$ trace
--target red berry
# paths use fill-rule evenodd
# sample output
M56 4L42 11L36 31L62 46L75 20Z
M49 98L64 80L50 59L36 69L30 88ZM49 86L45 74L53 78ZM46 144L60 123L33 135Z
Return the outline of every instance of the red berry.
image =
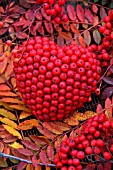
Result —
M108 152L104 152L103 155L106 160L110 160L111 158L111 154Z

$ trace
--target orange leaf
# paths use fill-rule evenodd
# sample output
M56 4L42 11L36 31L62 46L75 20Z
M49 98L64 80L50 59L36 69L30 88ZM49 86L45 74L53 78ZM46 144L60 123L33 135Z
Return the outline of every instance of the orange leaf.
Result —
M30 108L29 110L25 105L10 105L8 106L17 110L22 110L27 112L31 112Z
M70 129L70 126L64 123L58 121L53 123L55 124L55 125L59 127L62 131L66 131Z
M16 94L12 92L11 92L3 91L5 92L0 92L0 96L6 96L13 97L17 97L17 94Z
M78 35L79 35L80 32L79 31L76 25L77 24L72 23L71 25L70 23L70 27L72 31L73 32Z
M15 89L16 87L16 79L15 78L11 78L11 84L12 84Z
M98 24L99 23L99 19L98 16L94 16L93 26L94 24L94 26Z
M15 103L20 104L24 104L21 100L14 98L7 97L5 98L0 99L0 101L8 103Z
M1 38L0 41L0 53L3 53L3 42Z
M84 39L88 47L90 45L91 41L91 36L89 31L87 29L84 33Z
M80 45L84 48L86 48L86 44L84 38L80 35L78 38Z
M47 139L43 136L41 136L29 135L30 138L38 145L44 145L48 143Z
M36 128L39 124L38 125L39 121L35 119L29 119L31 120L26 120L18 125L18 129L21 130L26 130L31 129L35 126Z
M10 62L7 67L5 73L5 78L8 80L13 73L13 61L10 61Z
M57 125L51 122L44 122L43 125L45 127L47 127L45 128L52 132L56 134L62 134L63 131L57 126L55 126Z
M1 141L0 143L0 152L3 152L4 148L4 145Z
M5 81L3 77L4 77L4 75L3 73L0 77L0 84L3 83L5 83Z
M71 40L72 38L70 34L70 32L64 33L66 32L59 32L59 35L65 39L66 40Z
M92 10L95 14L96 13L98 12L98 8L97 7L94 3L92 6Z
M0 91L10 91L11 90L9 86L8 88L8 86L4 84L0 84Z
M4 54L4 59L1 63L0 61L0 74L1 74L5 71L7 64L8 59Z
M23 111L22 111L20 115L19 119L23 119L28 117L32 115L33 114Z
M79 122L76 118L75 120L75 117L72 117L71 115L71 117L64 120L64 122L68 124L68 125L75 126L79 124Z
M84 10L81 5L77 4L76 10L77 14L77 16L81 22L84 22L85 17L84 12Z

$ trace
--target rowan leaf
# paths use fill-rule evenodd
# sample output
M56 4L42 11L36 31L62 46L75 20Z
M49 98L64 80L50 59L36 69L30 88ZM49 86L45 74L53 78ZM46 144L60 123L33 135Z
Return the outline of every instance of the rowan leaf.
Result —
M58 134L62 134L63 132L60 128L53 123L51 122L44 122L43 125L45 127L47 127L45 128L52 132L58 135Z
M63 28L67 31L71 30L70 29L69 21L67 22L62 22L62 24Z
M85 17L84 10L81 5L77 4L76 9L78 19L82 22L84 22Z
M0 91L10 91L11 90L10 87L9 87L5 84L0 84Z
M93 37L95 42L98 44L101 42L101 37L100 33L96 28L93 32Z
M16 149L20 148L24 148L22 144L21 146L21 144L17 142L13 142L12 144L9 144L9 146Z
M8 165L6 161L5 162L4 158L0 157L0 166L1 168L5 168L9 166Z
M0 152L3 152L4 148L4 145L1 141L0 143Z
M30 149L36 151L36 150L40 150L40 146L39 148L36 144L29 140L22 140L21 143L25 145L23 146L25 146Z
M43 9L45 8L41 8L41 12L43 17L47 20L50 21L51 20L51 16L46 14L45 10Z
M92 23L93 21L93 16L92 12L88 9L86 9L85 12L85 16L88 20L88 21Z
M46 19L44 22L44 24L46 29L48 33L52 34L53 32L53 28L52 23L47 21Z
M90 45L91 41L91 36L89 31L87 29L84 33L84 39L88 47Z
M40 159L42 163L46 166L48 162L47 156L45 152L46 151L41 150L41 152L39 154Z
M102 91L101 99L105 99L112 96L113 92L113 87L112 86L110 87L111 86L107 87Z
M33 155L32 151L31 151L28 149L22 148L18 148L17 151L22 154L26 156L32 156Z
M105 109L106 109L105 113L107 114L108 118L112 118L112 105L110 108L110 106L112 103L110 99L111 98L107 98L105 102Z
M64 123L57 121L53 123L55 124L55 125L59 127L59 129L63 130L61 131L66 131L70 129L70 126Z
M4 109L0 108L0 115L1 115L8 118L13 120L17 120L14 114Z
M49 160L53 161L54 159L54 150L51 144L47 147L47 155L49 159Z
M8 57L7 59L6 55L4 55L4 59L1 63L0 61L0 74L2 74L5 70L7 66Z
M49 139L53 139L57 136L55 135L47 129L45 127L39 126L37 128L41 134L42 134Z
M41 145L42 146L47 144L48 142L48 141L44 136L40 136L30 135L29 136L39 147Z
M10 136L3 139L3 142L6 143L11 143L16 141L17 139L18 141L18 138L13 136L14 135L10 135Z
M8 103L15 103L20 104L24 104L21 100L14 98L9 97L5 97L5 98L0 99L0 101Z
M80 45L84 48L86 48L86 44L84 38L80 35L79 34L78 38Z
M4 123L12 127L13 128L17 129L17 124L13 121L7 118L0 117L0 122Z
M0 36L6 33L7 32L7 28L0 28Z
M93 25L95 25L93 26L98 25L99 21L99 17L98 16L94 16Z
M67 10L69 18L73 21L77 20L76 19L76 13L74 7L72 5L68 4L67 6Z
M40 11L38 10L37 9L35 16L38 20L42 20L42 15Z
M75 23L71 23L73 24L70 24L70 29L71 27L72 32L78 35L79 35L80 32L79 31Z
M110 162L105 162L104 165L104 170L111 170L112 168L112 163Z
M98 12L98 8L97 5L93 4L92 6L92 10L95 14L96 13Z
M31 129L35 126L36 128L39 124L39 121L35 119L29 119L31 120L26 120L18 125L18 129L21 130L26 130Z
M5 78L8 80L11 76L13 73L13 61L10 61L10 62L7 67L5 71Z
M31 6L27 1L19 0L19 4L23 7L26 8L30 8Z
M23 170L27 165L27 163L25 162L20 162L17 166L16 170Z
M87 120L87 116L85 114L78 112L74 112L73 117L75 117L75 119L79 120L77 121L82 121Z
M79 124L79 122L76 118L75 120L75 117L70 116L72 117L64 119L64 123L67 123L68 125L75 126Z
M11 151L14 156L24 159L26 159L26 156L23 155L18 152L17 149L13 148L12 147Z
M5 130L1 132L0 133L0 138L4 138L2 139L7 138L8 138L12 135L7 131ZM2 125L3 125L3 124L2 123Z
M3 53L3 42L1 38L0 41L0 53Z
M6 130L11 134L14 136L19 137L17 138L22 139L22 137L20 133L18 131L11 127L7 125L3 125Z
M101 105L102 104L98 104L97 106L96 113L99 114L100 114L100 113L103 109Z
M57 39L57 43L61 48L64 44L64 38L59 35L58 35Z
M16 94L12 92L11 92L3 91L5 92L0 92L0 96L6 96L13 97L17 97L17 94Z
M20 115L19 119L24 119L32 115L33 114L23 111L22 111Z
M103 20L106 15L107 17L107 14L103 6L102 8L101 6L100 11L100 16L102 20Z
M87 117L88 120L91 116L92 117L97 115L98 114L92 111L87 111L83 114Z
M65 33L67 32L59 32L59 35L66 40L71 40L72 39L72 35L71 37L70 32Z
M22 110L27 112L31 112L30 108L29 110L25 105L21 105L20 104L16 105L9 105L10 107L15 109L18 110Z

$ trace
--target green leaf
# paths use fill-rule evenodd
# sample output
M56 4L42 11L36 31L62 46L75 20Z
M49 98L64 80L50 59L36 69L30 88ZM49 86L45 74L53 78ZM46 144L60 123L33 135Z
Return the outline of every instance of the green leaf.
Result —
M102 0L102 5L105 5L108 1L109 0Z

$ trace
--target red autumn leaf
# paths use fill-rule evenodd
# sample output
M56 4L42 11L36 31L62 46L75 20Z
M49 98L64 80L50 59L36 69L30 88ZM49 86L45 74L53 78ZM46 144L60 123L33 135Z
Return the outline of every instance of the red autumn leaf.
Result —
M38 20L42 20L42 15L40 11L38 10L37 9L35 16Z
M38 145L44 145L48 144L47 138L46 140L43 136L41 136L29 135L30 138Z
M33 155L32 159L32 163L35 168L38 164L37 158L36 155Z
M67 22L62 22L62 24L63 28L67 31L71 30L70 29L69 21Z
M57 136L55 135L47 129L41 126L38 126L37 128L39 131L41 133L45 136L50 139L53 139Z
M35 151L40 149L36 144L29 140L23 140L21 141L22 143L23 144L28 148L32 150L36 150Z
M54 160L54 150L52 146L50 144L47 148L47 154L48 158L52 161Z
M33 32L34 34L32 34L36 36L36 30L37 32L40 28L41 30L42 25L42 21L38 21L37 23L36 21L36 25L32 28L34 29L30 29L34 31ZM32 32L31 32L31 33L32 33Z
M26 8L30 8L31 6L27 1L19 0L19 4L23 7Z
M86 167L85 166L84 170L95 170L96 165L94 164L88 163Z
M57 32L61 32L62 30L62 28L58 25L60 24L55 24L57 23L53 22L54 24L54 28L55 28Z
M91 36L89 31L87 29L84 33L84 39L88 47L90 45L91 41Z
M24 39L29 37L29 35L23 32L18 35L17 33L17 37L20 39Z
M41 8L41 12L44 18L49 21L51 20L51 16L48 16L45 11L44 8Z
M101 112L103 109L101 105L102 104L98 104L96 110L96 112L97 114Z
M23 170L27 165L27 163L25 162L20 162L17 167L16 170Z
M57 43L61 48L64 44L64 38L59 35L58 35L57 39Z
M102 8L101 6L100 11L100 16L102 20L103 20L106 15L107 17L107 14L103 6Z
M93 20L94 18L93 23L93 25L97 25L99 22L99 17L98 16L94 16Z
M7 32L7 28L0 28L0 36L6 33Z
M112 168L112 163L110 162L105 162L104 165L104 170L111 170Z
M106 108L109 112L108 115L109 113L109 118L112 118L112 107L109 106L112 104L110 99L108 97L105 102L105 110Z
M46 29L48 33L52 34L53 32L53 28L52 23L47 21L46 19L44 22L44 24Z
M18 151L18 152L26 156L30 156L34 154L29 150L24 148L20 148L16 150Z
M20 21L13 23L15 24L13 24L15 28L15 26L18 27L25 25L24 24L24 22L25 20L21 21Z
M105 99L112 96L113 92L113 87L106 87L102 92L101 99Z
M10 26L8 29L9 34L12 39L13 39L15 35L15 31L13 26Z
M17 149L11 149L12 154L17 157L24 159L26 159L26 156L25 156L17 151Z
M98 12L98 8L94 3L92 6L92 10L95 14L96 13Z
M104 170L104 168L102 164L98 164L100 165L97 165L97 170Z
M33 10L29 9L25 14L26 19L32 21L34 14Z
M80 35L78 38L80 44L84 49L86 46L86 44L84 38Z
M15 14L16 13L23 14L27 11L26 10L18 5L15 5L15 6L9 9L9 14Z
M11 143L16 141L17 140L19 139L17 138L12 135L10 135L10 136L3 139L3 142L6 143Z
M39 154L40 159L42 163L46 166L48 162L46 152L42 150L41 151Z
M75 10L73 6L69 4L68 6L67 4L67 10L69 18L73 21L77 20L76 19L76 14Z
M71 36L70 32L65 33L67 32L59 32L59 35L65 39L66 40L72 40L72 36Z
M72 32L78 35L79 35L79 31L75 23L74 23L70 24L70 25Z
M85 17L84 12L84 10L81 5L77 4L76 10L77 14L77 16L81 22L84 22Z
M3 7L1 5L0 7L0 13L4 13L5 12Z
M85 16L89 21L90 22L92 23L93 21L93 16L92 12L88 9L86 9L85 12Z

